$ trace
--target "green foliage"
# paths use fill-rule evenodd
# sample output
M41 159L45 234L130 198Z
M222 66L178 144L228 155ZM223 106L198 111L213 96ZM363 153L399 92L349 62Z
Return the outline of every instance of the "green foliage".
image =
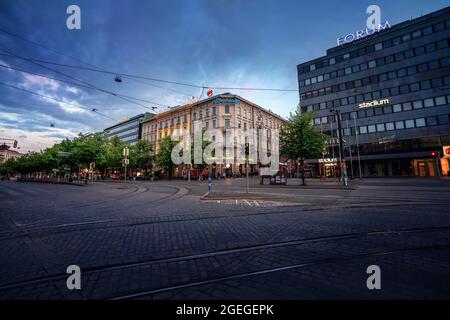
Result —
M280 136L280 150L281 154L286 156L293 160L299 159L302 167L302 179L304 185L303 164L305 159L310 158L320 157L325 150L326 142L328 138L325 134L315 131L312 122L312 112L301 114L297 111L293 114L291 114L287 124L281 129Z
M159 152L156 156L156 164L169 176L171 176L174 167L174 163L172 161L171 154L172 150L176 145L179 142L175 141L172 141L170 137L168 136L164 138L163 138L160 144Z
M136 169L140 168L146 170L151 167L153 158L151 153L153 152L152 144L145 140L140 140L130 147L130 167Z
M116 137L110 139L103 133L96 133L89 136L80 135L72 140L66 139L57 144L38 153L29 153L17 159L11 159L0 166L0 174L6 174L19 173L23 174L46 173L52 173L54 168L62 172L67 169L70 173L76 172L84 168L89 168L90 162L95 162L97 171L98 169L103 175L108 170L122 170L123 148L129 145ZM151 147L147 141L138 141L135 145L131 146L129 158L133 168L145 167L149 165L151 161L150 153Z

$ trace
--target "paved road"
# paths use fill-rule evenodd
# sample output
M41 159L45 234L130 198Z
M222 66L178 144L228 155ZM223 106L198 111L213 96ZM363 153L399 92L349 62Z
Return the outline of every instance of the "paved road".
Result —
M239 299L390 298L450 298L448 287L450 280L450 181L437 179L406 179L370 179L352 183L353 190L331 189L309 189L257 188L257 180L252 181L252 191L283 195L284 199L240 200L207 201L199 199L207 190L206 182L167 181L120 183L116 182L94 183L85 187L8 181L0 184L0 299L219 299L228 298ZM82 289L71 291L66 288L66 267L73 264L81 266ZM243 178L214 181L213 187L216 192L242 191L245 184ZM368 290L366 268L370 265L378 265L381 270L381 290Z

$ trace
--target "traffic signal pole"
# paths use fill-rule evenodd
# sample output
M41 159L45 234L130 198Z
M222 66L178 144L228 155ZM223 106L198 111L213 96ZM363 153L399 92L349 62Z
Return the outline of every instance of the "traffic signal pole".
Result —
M343 145L343 139L341 117L339 110L332 109L329 111L336 115L337 119L338 129L339 146L340 156L339 155L340 160L341 176L341 180L346 187L348 183L347 178L348 180L346 165L345 161L345 157Z
M246 171L246 193L249 193L249 145L247 142L245 145L245 153Z

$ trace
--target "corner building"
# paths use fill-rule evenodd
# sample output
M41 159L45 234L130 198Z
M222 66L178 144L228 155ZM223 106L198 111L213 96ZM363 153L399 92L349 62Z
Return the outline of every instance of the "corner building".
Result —
M440 10L415 19L403 22L364 38L327 50L326 55L298 65L298 75L301 112L313 111L315 129L331 136L328 149L321 159L307 159L315 175L340 175L336 161L339 157L338 137L336 117L330 110L337 110L342 120L343 136L345 141L344 154L349 175L358 176L360 167L363 176L437 176L440 170L443 175L449 174L449 158L443 157L445 146L450 146L450 6Z
M239 96L229 93L225 93L214 96L189 104L173 107L166 111L157 114L152 118L142 122L142 139L148 141L154 145L155 152L158 153L161 140L170 135L177 129L183 129L189 132L193 131L195 121L200 121L203 128L223 129L223 141L225 141L225 130L234 128L243 130L263 128L267 130L270 137L270 130L279 129L286 122L282 117ZM236 154L238 148L234 146L234 162L227 165L219 164L215 164L211 166L212 173L232 175L245 173L245 165L238 162ZM186 169L185 166L178 166L173 174L176 176L183 176ZM258 173L259 166L255 164L251 164L249 170L250 173L254 174Z

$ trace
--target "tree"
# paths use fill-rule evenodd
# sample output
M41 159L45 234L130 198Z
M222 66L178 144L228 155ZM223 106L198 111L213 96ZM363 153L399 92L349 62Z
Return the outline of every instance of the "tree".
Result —
M153 158L151 154L152 150L153 150L152 145L148 141L144 140L139 140L130 147L130 156L129 154L130 162L130 167L134 169L138 169L139 168L144 169L146 173L151 165Z
M160 144L159 152L156 156L156 163L160 168L164 170L166 174L170 177L172 173L174 166L174 164L172 160L171 155L172 150L178 142L176 141L172 141L169 135L168 137L163 138Z
M325 150L326 142L328 138L327 135L321 133L314 130L312 119L312 113L310 112L303 114L297 111L293 114L291 114L286 125L281 128L280 135L280 152L291 159L300 160L300 165L302 176L302 185L305 185L304 166L304 159L309 158L320 157Z

